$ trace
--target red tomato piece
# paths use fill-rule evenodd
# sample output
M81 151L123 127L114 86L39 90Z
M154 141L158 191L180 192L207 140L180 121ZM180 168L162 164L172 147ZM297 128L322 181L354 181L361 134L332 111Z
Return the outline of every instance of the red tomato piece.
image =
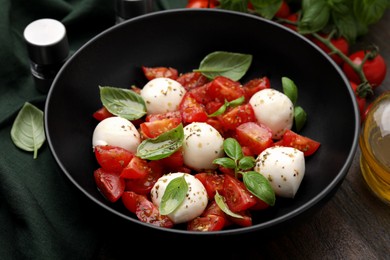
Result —
M223 188L220 193L225 199L228 206L231 211L236 212L241 212L246 210L254 206L257 202L256 197L250 193L242 182L234 177L228 174L224 174L224 183Z
M252 210L263 210L269 207L269 204L268 204L262 200L256 197L257 203L249 209Z
M104 107L102 107L93 113L93 116L96 120L101 121L109 117L115 116L110 112L103 106Z
M209 79L199 72L189 72L179 75L179 77L175 80L178 82L188 91L195 88L202 86L210 81L209 80Z
M259 91L263 89L270 88L271 86L270 81L268 77L262 77L260 78L256 78L249 81L243 85L244 94L246 102L248 102L253 95L254 94Z
M202 172L194 175L197 179L201 181L201 182L204 186L207 192L208 197L211 201L214 197L217 191L220 192L223 188L224 179L224 175L213 172L214 173L208 172Z
M263 124L261 124L254 122L247 122L240 125L236 128L237 140L242 146L249 147L252 152L258 155L264 150L269 147L273 145L272 130L268 127Z
M187 223L187 230L194 231L200 231L204 232L209 231L215 231L222 230L225 225L225 218L220 216L214 215L209 215L202 217L198 217L192 220Z
M181 118L180 111L170 111L172 112L168 112L160 114L148 114L145 118L145 122L150 122L163 119L177 118L181 120Z
M150 172L151 170L149 166L147 161L139 157L135 156L134 156L128 164L122 171L120 175L121 178L130 179L142 179L146 177Z
M122 201L125 207L131 212L136 214L137 218L143 222L147 223L161 227L169 228L173 227L174 223L165 215L161 215L157 207L150 201L149 201L145 195L140 195L130 191L125 191L122 196Z
M218 6L219 4L217 0L189 0L186 6L186 8L214 8Z
M241 97L242 96L244 96L244 91L239 81L234 81L226 77L222 76L216 76L211 82L208 86L207 91L208 95L213 99L220 102L231 101Z
M210 82L203 85L192 89L187 92L192 94L190 95L199 103L205 105L213 100L208 94L207 92L208 86L212 83Z
M126 179L125 186L125 190L128 191L133 191L141 195L148 195L150 192L153 186L157 181L163 174L163 168L158 161L149 161L148 164L150 168L149 174L147 174L144 178L138 179Z
M234 130L240 125L247 122L256 122L256 118L252 106L249 104L244 104L236 107L231 108L231 107L226 110L228 111L218 117L222 125L225 130Z
M149 138L154 138L168 131L173 129L178 126L181 122L181 118L166 118L164 119L156 120L148 122L141 123L140 125L140 129L143 136Z
M240 226L245 227L252 226L252 218L249 211L248 210L246 211L236 213L242 216L242 218L232 217L234 216L227 215L227 217L231 223L233 223Z
M281 4L278 10L275 15L275 17L280 18L284 18L288 17L291 13L290 8L286 1L283 0L281 3Z
M292 23L286 23L288 22L283 23L283 25L295 31L297 31L297 27L296 23L298 22L300 17L299 13L294 13L290 14L287 18L286 16L286 20L290 21Z
M194 122L204 122L208 119L208 115L207 114L204 106L198 102L196 100L192 95L191 92L187 92L184 96L179 106L179 108L181 115L183 124L186 124Z
M320 146L320 142L314 140L308 137L303 136L291 130L285 130L287 131L283 134L282 141L282 145L284 146L293 147L303 152L305 156L309 156L316 152Z
M371 85L372 89L376 89L382 83L385 78L387 70L387 66L385 61L383 57L378 53L374 57L368 58L363 65L362 69L365 76L367 80ZM356 83L361 83L361 79L358 75L348 63L343 63L343 70L346 75L348 79ZM361 50L356 52L355 52L349 56L350 60L357 65L361 65L367 51Z
M365 111L367 102L365 97L366 93L360 92L358 86L359 88L358 84L354 83L355 82L350 81L350 85L355 95L356 100L358 105L359 110L361 119L363 118Z
M120 173L128 164L135 154L123 148L115 146L107 145L99 145L94 148L95 157L98 163L103 169L107 171Z
M94 179L98 189L101 193L108 201L112 202L116 202L122 195L125 189L125 181L121 178L120 178L118 173L111 172L107 171L102 168L99 168L94 171Z
M150 67L142 66L142 69L145 76L148 80L153 80L151 79L162 77L169 78L175 80L178 78L178 72L176 69L169 67Z

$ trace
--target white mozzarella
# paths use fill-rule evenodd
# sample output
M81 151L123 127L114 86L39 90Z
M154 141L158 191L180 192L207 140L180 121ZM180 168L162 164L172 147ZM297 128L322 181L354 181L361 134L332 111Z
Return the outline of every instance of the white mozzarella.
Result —
M105 119L98 123L94 130L92 139L92 143L93 147L100 145L112 145L124 148L134 153L136 153L137 148L141 141L140 135L138 131L134 125L128 120L122 117L114 116Z
M254 110L255 115L258 122L266 125L272 130L274 139L280 139L285 131L292 128L294 116L294 108L293 104L289 98L283 93L274 89L268 88L259 91L252 96L249 102L252 106Z
M276 195L288 198L293 198L298 190L305 173L305 160L303 152L291 147L276 146L268 148L258 155L254 169L268 179L275 192Z
M178 110L179 105L183 97L186 92L185 88L178 82L172 79L168 78L156 78L149 81L141 90L140 95L145 101L148 114L154 114L170 112Z
M206 189L203 185L197 178L190 174L179 172L174 173L170 173L159 178L157 182L154 185L151 191L151 197L153 204L159 207L166 188L170 181L178 177L184 176L188 186L188 191L184 200L174 211L167 215L175 224L187 222L197 217L202 214L206 207L208 203L208 198Z
M210 125L206 123L200 122L195 122L185 126L184 129L183 155L184 159L184 164L196 170L215 169L218 165L213 164L213 160L224 156L223 143L224 140L220 133L215 128Z

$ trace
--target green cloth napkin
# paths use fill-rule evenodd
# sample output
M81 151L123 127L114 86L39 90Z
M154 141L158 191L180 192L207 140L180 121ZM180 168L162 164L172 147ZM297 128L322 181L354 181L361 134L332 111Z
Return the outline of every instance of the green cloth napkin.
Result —
M29 60L23 37L24 28L32 21L42 18L52 18L61 21L66 27L71 50L73 52L98 33L114 25L115 21L114 0L0 0L0 168L0 259L105 259L121 253L116 253L115 238L123 235L119 221L105 210L97 206L71 184L57 165L46 142L39 151L37 159L33 159L33 154L21 150L14 145L10 137L11 128L17 114L25 102L29 102L44 111L46 95L36 90L29 68ZM155 1L155 10L184 7L187 1L182 0ZM131 239L132 234L124 234ZM106 243L114 238L112 243Z

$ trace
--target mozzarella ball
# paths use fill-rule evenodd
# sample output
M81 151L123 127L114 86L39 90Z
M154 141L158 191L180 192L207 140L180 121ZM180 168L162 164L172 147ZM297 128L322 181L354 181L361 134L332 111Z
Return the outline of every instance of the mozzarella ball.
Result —
M224 156L223 144L224 140L220 133L212 126L206 123L200 122L194 122L189 124L184 127L184 135L183 150L184 164L193 169L200 171L200 170L213 169L217 168L217 164L213 164L213 160Z
M273 139L280 139L284 133L287 129L291 129L293 125L294 113L294 106L291 100L283 93L274 89L269 88L258 91L254 94L249 101L254 110L255 116L258 122L267 125L272 131L273 135Z
M290 147L275 146L268 148L258 155L254 169L268 179L277 196L289 198L293 198L298 190L305 173L305 160L303 152L294 148Z
M168 78L156 78L149 81L141 90L140 95L145 101L148 114L154 114L170 112L178 110L181 101L183 97L186 92L185 88L178 82L172 79Z
M208 203L208 198L206 189L203 185L197 178L190 174L179 172L174 173L170 173L159 178L157 182L154 185L150 193L153 204L159 207L163 196L166 189L170 181L178 177L184 176L188 186L188 191L184 200L174 211L167 215L175 224L187 222L201 215L205 209Z
M100 145L111 145L121 147L131 152L136 153L138 145L140 144L141 140L140 134L134 125L128 120L122 117L114 116L105 119L99 122L95 128L93 133L92 142L93 147Z

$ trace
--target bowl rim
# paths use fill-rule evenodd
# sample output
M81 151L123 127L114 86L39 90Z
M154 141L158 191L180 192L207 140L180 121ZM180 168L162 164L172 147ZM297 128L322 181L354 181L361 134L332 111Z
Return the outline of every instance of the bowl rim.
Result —
M320 48L304 36L276 22L256 15L235 11L213 8L177 8L172 9L156 11L135 17L114 25L102 31L90 39L75 51L67 60L56 75L48 92L44 110L45 130L49 147L52 154L55 160L62 171L78 190L84 194L96 204L122 218L128 220L134 224L139 224L147 228L169 233L186 235L209 236L237 235L269 229L280 224L288 222L314 208L319 202L324 201L329 194L340 186L348 172L358 147L358 140L360 128L360 120L358 106L352 90L349 87L348 90L353 106L355 120L354 135L347 158L339 171L333 180L322 191L302 205L290 212L286 213L281 216L247 227L243 227L216 231L202 232L165 228L152 225L126 215L106 205L92 196L75 180L62 163L51 140L48 124L47 111L49 110L50 100L56 85L61 75L71 61L81 53L86 48L102 36L136 21L156 17L178 13L223 13L229 15L241 16L260 21L262 23L267 23L288 31L309 44L318 51L331 63L345 83L349 85L349 82L339 66Z

